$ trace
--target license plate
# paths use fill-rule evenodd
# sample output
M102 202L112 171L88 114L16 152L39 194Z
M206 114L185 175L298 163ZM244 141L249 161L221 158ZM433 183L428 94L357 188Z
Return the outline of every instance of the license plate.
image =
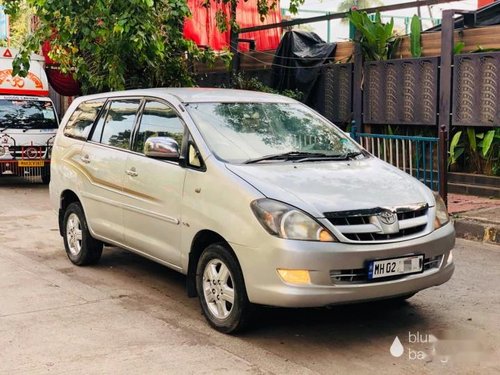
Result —
M18 166L21 167L43 167L44 165L44 161L42 160L19 160L18 162Z
M418 273L423 271L423 267L424 255L416 255L412 256L372 261L368 264L368 279L372 279L407 274Z

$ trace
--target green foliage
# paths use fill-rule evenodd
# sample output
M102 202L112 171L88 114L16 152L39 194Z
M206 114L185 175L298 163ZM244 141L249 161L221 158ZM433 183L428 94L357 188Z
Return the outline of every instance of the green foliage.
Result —
M496 175L500 174L500 128L483 130L477 131L476 127L468 127L466 130L466 138L462 141L462 130L455 133L450 143L449 150L449 165L454 164L461 160L466 167L465 169L471 172Z
M460 54L464 48L465 47L465 43L461 41L456 43L453 49L453 54Z
M471 127L470 127L466 129L467 131L467 135L470 149L474 152L476 152L477 148L476 138L475 129Z
M363 9L370 8L383 5L383 2L380 0L344 0L338 5L337 10L337 12L349 12L353 7L357 9ZM341 22L345 22L348 20L344 18Z
M422 27L420 18L416 15L414 15L411 20L411 26L410 24L411 29L410 38L410 50L412 57L416 58L421 57L422 53L421 36Z
M286 96L296 100L301 100L304 94L298 90L287 90L281 91L275 90L268 86L262 83L258 78L254 77L248 77L241 73L237 73L239 74L234 75L231 82L231 88L269 93L278 94Z
M448 166L456 163L464 152L464 148L463 144L460 143L462 132L463 131L458 131L453 137L450 143L449 150Z
M51 41L50 57L59 64L62 72L72 74L81 82L83 93L139 87L164 86L181 86L193 84L185 56L188 54L195 60L207 61L213 58L213 53L198 49L194 43L183 38L182 27L184 21L190 14L189 9L184 1L174 0L97 0L93 1L51 0L15 0L6 4L7 12L15 16L21 12L23 3L28 4L39 18L39 28L25 39L20 51L13 64L15 74L26 75L29 68L29 57L31 52L38 52L41 44L47 40Z
M394 32L394 20L392 19L387 23L383 23L381 20L380 13L377 12L373 21L368 17L367 12L357 11L350 11L348 15L349 20L359 32L361 36L356 42L360 43L365 59L370 61L377 60L386 60L392 57L395 50L393 46L398 39Z
M14 48L19 48L26 37L28 33L28 27L30 20L30 10L26 3L24 2L17 5L19 12L15 15L10 17L9 21L10 31L10 46ZM7 46L7 41L3 40L0 40L0 46ZM5 2L0 1L0 5L4 5Z

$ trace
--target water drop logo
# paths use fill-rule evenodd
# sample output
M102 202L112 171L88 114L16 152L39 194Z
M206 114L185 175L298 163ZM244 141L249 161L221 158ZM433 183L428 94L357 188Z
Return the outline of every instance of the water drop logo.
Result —
M404 352L404 348L399 339L398 336L396 336L390 348L390 352L392 356L396 357L400 357Z

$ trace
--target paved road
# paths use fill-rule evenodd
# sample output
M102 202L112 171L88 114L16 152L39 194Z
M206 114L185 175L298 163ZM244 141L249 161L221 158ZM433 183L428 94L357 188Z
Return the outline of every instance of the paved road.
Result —
M203 320L197 300L186 297L184 290L184 277L161 266L119 249L107 249L99 266L83 268L73 267L67 259L57 229L56 217L49 204L47 187L0 181L0 373L12 374L23 373L110 373L114 374L141 373L249 373L306 374L310 373L339 374L406 373L413 374L436 373L500 373L500 248L459 240L455 252L457 271L449 283L418 294L407 303L397 306L380 303L307 310L264 309L254 330L234 338L212 331ZM393 357L388 350L397 335L405 350L400 358Z

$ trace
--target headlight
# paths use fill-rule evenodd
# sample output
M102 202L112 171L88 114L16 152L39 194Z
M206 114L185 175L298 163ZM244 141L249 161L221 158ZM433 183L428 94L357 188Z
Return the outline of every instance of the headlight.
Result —
M434 194L434 195L436 203L436 216L434 224L434 228L437 229L443 226L450 221L449 215L445 204L443 200L439 194L435 193Z
M4 147L2 146L0 146L0 157L4 156L6 153L6 151Z
M335 238L330 232L311 217L302 211L294 207L281 202L266 198L253 201L250 206L258 220L265 229L271 234L285 239L302 240L329 242L336 242Z

